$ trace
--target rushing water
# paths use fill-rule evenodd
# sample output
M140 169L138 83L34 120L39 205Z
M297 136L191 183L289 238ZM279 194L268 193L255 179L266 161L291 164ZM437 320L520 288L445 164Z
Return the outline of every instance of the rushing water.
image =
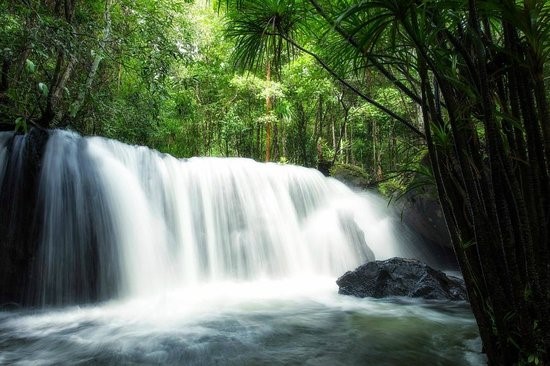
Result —
M336 277L370 259L382 259L394 256L418 256L407 242L411 239L383 200L371 194L356 194L337 181L325 178L317 171L289 165L262 164L246 159L196 158L181 161L142 147L135 147L100 138L84 138L72 133L54 131L48 139L37 180L36 207L32 221L37 227L36 259L32 262L28 297L38 308L0 312L0 364L75 364L290 365L326 365L477 364L481 361L476 326L466 304L361 300L337 295ZM0 182L16 181L24 160L26 137L0 133Z
M467 307L461 304L366 300L336 295L337 289L332 278L317 278L300 281L261 281L241 283L224 282L173 292L167 292L160 296L86 307L71 307L58 310L45 310L34 313L22 312L0 313L0 363L20 365L95 364L120 365L150 364L167 365L459 365L481 365L483 360L479 353L480 345L476 327Z

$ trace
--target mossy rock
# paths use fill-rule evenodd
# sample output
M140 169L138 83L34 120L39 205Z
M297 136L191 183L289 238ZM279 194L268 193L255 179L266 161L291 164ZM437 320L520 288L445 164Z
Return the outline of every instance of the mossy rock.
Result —
M358 166L347 164L335 164L330 170L330 176L342 182L348 186L355 189L365 189L372 186L372 177L362 168Z

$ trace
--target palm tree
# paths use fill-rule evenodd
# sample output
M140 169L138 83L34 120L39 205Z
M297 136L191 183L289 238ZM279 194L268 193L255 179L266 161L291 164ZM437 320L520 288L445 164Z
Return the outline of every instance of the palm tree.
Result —
M299 25L299 14L296 1L274 0L246 0L233 3L228 2L228 10L227 35L236 41L233 57L234 62L237 67L243 70L255 71L264 70L267 84L273 79L278 80L281 74L280 70L285 59L292 55L293 51L292 45L288 43L285 39L293 39ZM266 97L266 128L265 161L271 161L273 122L272 113L273 109L273 97L267 92Z

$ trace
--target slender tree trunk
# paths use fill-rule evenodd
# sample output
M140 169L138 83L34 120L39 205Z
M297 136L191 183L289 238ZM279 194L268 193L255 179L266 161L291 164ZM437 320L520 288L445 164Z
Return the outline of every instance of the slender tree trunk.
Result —
M298 129L299 131L299 150L301 154L301 158L303 166L308 166L307 148L306 143L307 145L307 121L305 112L304 107L301 102L298 107L299 113L298 123L299 123Z
M271 160L271 153L272 131L271 115L272 109L272 97L268 94L266 97L265 106L266 104L266 126L265 161L268 162ZM268 61L266 67L266 81L269 83L271 80L271 63L272 62Z
M339 133L338 138L334 147L334 156L332 161L332 165L334 165L336 161L339 154L343 151L344 155L344 162L349 163L347 155L348 151L347 148L342 149L342 140L345 138L347 129L349 114L350 106L346 105L343 99L344 98L340 98L340 102L344 113L344 117ZM335 134L334 127L334 122L333 125L333 139Z
M347 119L348 117L346 112L345 118L344 129L344 139L347 141L351 141L349 138L348 132L348 128ZM346 145L344 151L345 159L345 163L348 164L350 163L350 148L348 143L347 147Z
M373 176L376 177L376 180L381 180L383 175L382 167L381 162L381 147L379 143L380 142L379 129L376 121L372 121L372 135L373 151L372 166Z
M334 117L331 122L331 132L332 142L332 146L334 153L333 162L336 158L337 152L336 130L336 125L335 127L336 122Z
M262 148L261 144L262 138L261 133L262 129L260 124L259 123L256 127L256 131L255 148L255 157L256 155L257 159L261 159L262 152Z
M272 125L272 149L273 151L272 158L275 162L276 161L278 160L280 156L279 145L280 135L279 137L280 131L277 121L276 119Z
M318 102L317 119L318 131L317 129L318 135L319 137L323 137L323 124L324 116L323 107L324 109L323 96L319 94Z
M77 60L74 56L67 56L70 58L68 62L65 61L66 56L63 51L59 51L56 63L56 67L54 73L48 92L46 106L38 123L41 127L49 128L60 116L62 112L58 109L64 88L70 77L76 64Z

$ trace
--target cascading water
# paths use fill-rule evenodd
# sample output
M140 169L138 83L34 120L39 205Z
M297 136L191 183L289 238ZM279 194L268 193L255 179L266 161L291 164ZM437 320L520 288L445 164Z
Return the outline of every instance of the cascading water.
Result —
M277 324L275 313L291 318L307 309L316 309L311 319L348 338L347 329L314 317L333 308L363 309L355 299L335 300L334 279L346 271L370 259L397 256L415 256L394 235L394 219L372 195L355 193L337 181L323 177L318 171L289 165L263 164L246 159L198 158L181 160L141 147L136 147L97 137L83 138L74 133L55 131L50 134L34 174L26 179L24 162L29 160L29 135L0 134L0 200L6 208L0 228L0 249L16 256L5 268L24 263L21 276L14 275L14 270L4 268L5 278L17 280L26 290L19 294L22 302L44 306L93 303L98 301L115 300L85 312L79 310L47 311L34 316L19 312L11 320L0 311L0 350L3 346L10 352L0 362L26 362L63 363L74 357L104 363L144 363L205 364L220 362L208 354L217 343L211 341L197 360L190 348L160 357L157 352L165 346L144 339L168 334L183 340L212 336L202 329L210 324L226 338L227 322L215 317L221 310L242 320L236 328L241 341L249 337L264 339L266 328L249 329L241 322L255 322L249 315L259 311L266 321ZM49 352L44 335L52 335L67 347L76 337L94 343L60 357ZM140 361L129 353L102 359L97 350L134 347L136 342L147 343L153 356ZM471 334L472 320L449 316L444 322L457 324ZM368 302L369 312L391 315L393 311ZM10 227L28 225L28 232L12 234ZM119 325L125 322L135 327L137 317L140 331ZM13 344L6 339L29 339ZM30 352L37 351L35 358L22 356ZM18 240L25 242L24 250L18 249ZM171 328L166 324L178 324L178 332ZM466 347L465 355L477 355ZM279 363L267 357L265 363ZM181 327L190 332L181 335ZM333 364L329 356L324 364ZM199 318L199 325L189 321ZM288 362L301 363L298 358ZM25 216L29 222L19 222Z
M40 224L37 261L35 267L40 304L60 304L82 299L103 298L114 292L129 296L151 293L162 289L230 279L247 279L297 277L321 275L336 276L374 257L371 249L378 258L397 254L396 240L392 235L388 218L375 212L367 197L357 195L337 181L325 178L315 170L288 165L262 164L246 159L195 158L188 160L179 160L142 147L135 147L100 138L82 138L75 134L57 131L52 134L45 149L38 185L38 220ZM5 156L0 162L0 167L6 165Z

